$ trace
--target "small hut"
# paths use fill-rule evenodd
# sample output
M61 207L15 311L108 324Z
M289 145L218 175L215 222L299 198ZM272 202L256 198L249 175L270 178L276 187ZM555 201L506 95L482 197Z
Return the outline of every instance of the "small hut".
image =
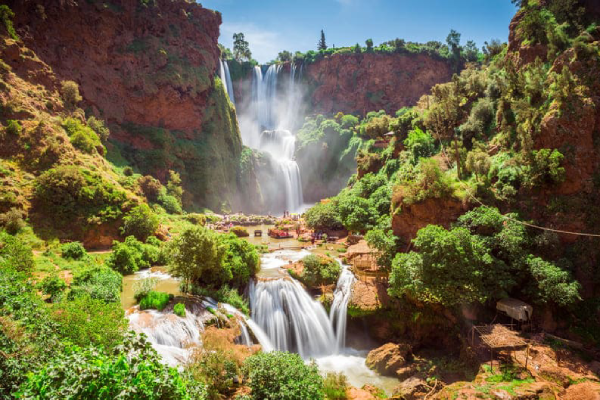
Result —
M483 344L490 349L490 367L493 368L492 364L494 357L494 352L499 353L505 351L513 352L514 350L529 349L527 342L515 332L500 324L493 324L495 325L477 326L472 327L472 336L471 341L473 346L475 333L477 333ZM526 358L525 369L527 366L528 354L526 354Z

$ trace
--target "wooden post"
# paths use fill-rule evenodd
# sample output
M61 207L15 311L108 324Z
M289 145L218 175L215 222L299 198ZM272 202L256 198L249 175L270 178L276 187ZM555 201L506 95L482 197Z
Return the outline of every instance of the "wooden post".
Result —
M494 373L493 372L493 347L490 346L491 355L490 364L490 372Z
M528 362L529 348L529 344L527 344L526 352L525 356L526 354L526 359L525 368L527 371Z

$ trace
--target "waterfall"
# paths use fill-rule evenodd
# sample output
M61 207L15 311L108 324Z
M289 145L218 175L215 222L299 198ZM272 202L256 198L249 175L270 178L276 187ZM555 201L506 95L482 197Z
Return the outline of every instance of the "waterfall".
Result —
M319 302L311 298L298 282L292 279L271 279L256 282L252 281L250 285L250 303L252 310L252 318L267 334L275 349L285 351L295 351L304 358L330 354L336 347L336 338L325 310Z
M224 88L234 106L235 106L235 99L234 92L230 75L229 68L227 62L221 59L220 64L219 75L222 82L223 82Z
M148 340L169 366L175 366L186 361L190 354L190 348L195 345L201 345L201 340L200 333L204 326L200 318L192 311L188 310L184 318L178 316L170 312L162 312L154 310L147 310L145 311L135 312L129 315L129 324L132 329L139 333L143 333L147 336Z
M226 79L226 84L227 92L232 103L235 107L235 98L233 86L227 61L221 61L224 66L225 75Z
M299 92L296 86L296 65L290 65L290 76L287 84L278 84L282 65L270 65L264 74L261 66L255 66L253 71L251 100L247 116L240 119L240 123L244 144L248 146L269 154L275 162L276 166L272 173L277 177L270 190L266 194L267 199L277 199L280 192L286 196L283 204L269 204L275 210L282 207L291 212L299 211L304 202L303 197L300 170L294 158L295 146L295 137L287 128L295 127L295 122L298 117Z
M347 265L340 263L342 269L338 279L331 308L329 317L336 334L336 348L338 352L345 347L347 314L347 308L351 293L352 286L356 279L354 275L350 270Z

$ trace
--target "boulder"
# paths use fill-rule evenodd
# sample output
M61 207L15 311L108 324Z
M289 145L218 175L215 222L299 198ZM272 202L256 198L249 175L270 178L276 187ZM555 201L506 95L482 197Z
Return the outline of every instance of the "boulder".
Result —
M405 366L407 362L412 356L412 349L410 345L406 343L397 344L393 343L388 343L369 352L366 361L366 365L371 369L375 370L382 375L395 376L398 370Z
M394 399L411 400L422 399L430 390L428 385L423 379L413 376L404 381L398 386L394 389L393 393Z

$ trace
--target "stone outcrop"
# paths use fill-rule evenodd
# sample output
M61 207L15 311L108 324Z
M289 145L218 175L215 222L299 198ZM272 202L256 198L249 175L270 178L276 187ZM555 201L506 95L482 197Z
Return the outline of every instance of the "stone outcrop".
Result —
M394 344L396 343L388 343L380 347L370 351L366 359L366 364L369 368L374 370L383 375L394 376L396 375L396 371L405 366L405 365L412 355L412 347L406 343Z
M443 226L449 228L451 223L468 210L468 205L457 199L453 198L444 198L440 199L434 198L430 198L418 203L407 205L403 203L401 199L394 198L392 207L397 210L392 216L392 227L395 235L406 240L407 242L416 237L418 230L430 224Z
M351 113L363 115L370 111L384 109L390 114L405 106L411 106L435 84L450 81L453 72L450 63L446 60L424 54L386 54L364 53L362 54L339 54L326 57L306 66L306 79L310 88L314 88L311 94L312 110L318 113Z

